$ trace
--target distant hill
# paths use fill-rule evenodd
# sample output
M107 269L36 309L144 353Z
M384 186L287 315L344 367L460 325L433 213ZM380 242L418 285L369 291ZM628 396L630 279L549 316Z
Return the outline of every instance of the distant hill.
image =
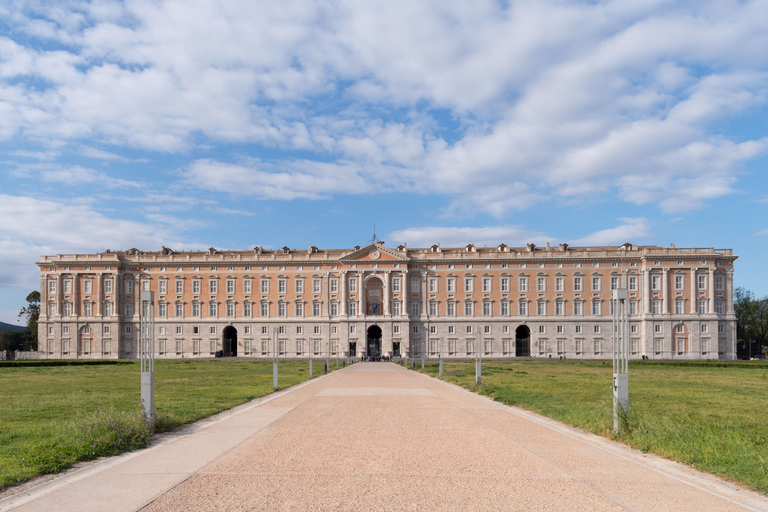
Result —
M22 331L26 329L26 326L16 325L3 322L0 322L0 331Z

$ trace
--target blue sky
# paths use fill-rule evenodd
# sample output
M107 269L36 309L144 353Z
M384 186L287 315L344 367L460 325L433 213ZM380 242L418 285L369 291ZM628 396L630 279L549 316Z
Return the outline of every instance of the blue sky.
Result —
M453 1L449 0L225 2L191 0L9 1L0 3L0 320L14 322L28 292L39 287L36 263L40 255L126 249L277 248L340 248L366 244L374 232L389 244L460 246L557 242L588 245L634 243L734 249L739 256L735 280L760 296L768 295L764 265L768 236L768 107L768 1Z

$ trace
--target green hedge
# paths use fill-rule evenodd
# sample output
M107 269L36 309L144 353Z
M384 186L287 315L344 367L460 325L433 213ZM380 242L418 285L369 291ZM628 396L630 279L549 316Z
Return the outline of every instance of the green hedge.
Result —
M107 365L132 364L136 361L129 360L21 360L17 361L0 361L0 367L29 367L52 366L66 366Z
M643 361L634 361L630 361L630 366L640 365L661 366L678 366L701 367L726 367L737 368L760 369L764 369L768 368L768 362L756 361L672 361L668 360L662 361L647 360Z

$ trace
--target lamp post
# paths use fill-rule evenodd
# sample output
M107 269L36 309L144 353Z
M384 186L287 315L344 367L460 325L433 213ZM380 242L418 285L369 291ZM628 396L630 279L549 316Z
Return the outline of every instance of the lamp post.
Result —
M279 387L278 382L278 368L279 356L278 333L278 328L274 328L273 331L273 386L276 391Z
M140 295L141 302L140 307L140 344L139 349L140 355L141 411L150 428L150 432L154 433L154 310L154 292L145 290Z
M476 350L475 354L476 364L476 385L481 385L481 373L482 353L480 345L481 341L481 335L479 326L476 330Z
M613 359L613 391L614 431L618 434L621 426L619 414L619 406L622 410L625 417L628 413L628 358L629 346L628 293L627 288L619 288L612 291L613 313L612 317Z
M425 366L425 359L426 341L422 341L421 344L421 369L424 370Z
M439 339L439 376L442 377L443 375L443 339L441 336Z
M309 377L311 378L313 375L313 348L315 348L310 345L314 342L310 339L308 344L309 354Z

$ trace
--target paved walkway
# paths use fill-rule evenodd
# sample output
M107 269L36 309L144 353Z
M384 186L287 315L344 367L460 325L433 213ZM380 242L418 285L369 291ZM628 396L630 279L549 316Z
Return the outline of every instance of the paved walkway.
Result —
M766 498L673 463L642 454L602 438L582 433L528 412L506 406L389 363L360 363L247 405L213 421L203 422L187 433L169 436L155 446L108 460L57 479L0 502L0 511L93 511L376 510L457 510L714 511L768 510Z

